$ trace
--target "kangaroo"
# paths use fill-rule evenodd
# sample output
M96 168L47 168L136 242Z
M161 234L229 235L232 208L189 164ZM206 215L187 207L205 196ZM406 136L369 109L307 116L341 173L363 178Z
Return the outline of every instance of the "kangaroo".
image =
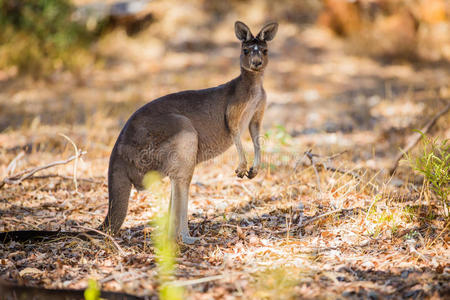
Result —
M244 23L237 21L235 25L235 35L241 42L240 64L241 72L238 77L222 85L208 89L183 91L161 97L148 103L136 111L129 119L121 131L110 156L108 175L109 203L107 216L99 229L117 233L125 219L132 185L138 190L143 188L142 181L145 174L152 170L169 177L171 182L170 213L171 232L184 243L192 245L198 238L190 236L188 226L188 207L189 189L195 166L199 163L212 158L224 152L234 143L239 157L239 164L235 172L239 178L246 176L251 179L257 175L261 162L261 153L259 139L261 125L266 103L266 96L263 86L263 74L268 62L268 49L267 42L274 38L278 27L277 23L266 24L255 37ZM252 167L247 170L247 162L241 140L241 135L248 126L254 146L254 161Z

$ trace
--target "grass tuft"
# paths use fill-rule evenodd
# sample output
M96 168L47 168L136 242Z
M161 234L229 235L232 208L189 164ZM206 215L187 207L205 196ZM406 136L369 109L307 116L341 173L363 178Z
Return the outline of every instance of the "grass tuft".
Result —
M423 175L427 185L440 201L442 204L444 213L447 219L449 216L448 199L449 193L450 171L450 154L449 147L450 149L449 139L446 139L439 142L435 139L431 139L424 134L420 132L422 135L422 139L423 147L419 155L415 158L410 154L407 155L407 159L414 170Z

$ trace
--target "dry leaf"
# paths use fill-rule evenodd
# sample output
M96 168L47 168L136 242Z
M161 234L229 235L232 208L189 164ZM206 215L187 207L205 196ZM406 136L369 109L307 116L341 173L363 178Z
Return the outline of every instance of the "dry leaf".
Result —
M20 271L19 274L22 277L26 275L40 274L44 272L36 268L30 267L26 267L26 268Z

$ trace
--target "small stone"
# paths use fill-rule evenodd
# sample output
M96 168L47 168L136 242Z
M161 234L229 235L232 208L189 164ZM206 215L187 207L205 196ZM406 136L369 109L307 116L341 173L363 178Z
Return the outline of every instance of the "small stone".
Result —
M366 262L364 262L361 266L367 269L371 269L374 268L374 264L372 262L368 261Z
M355 291L344 291L342 294L342 296L348 298L346 297L350 297L354 295L355 295Z
M404 182L403 180L397 178L393 178L390 182L390 185L397 187L399 187L403 186Z
M371 299L375 299L373 300L379 299L379 295L378 294L376 291L369 291L368 294L368 298Z

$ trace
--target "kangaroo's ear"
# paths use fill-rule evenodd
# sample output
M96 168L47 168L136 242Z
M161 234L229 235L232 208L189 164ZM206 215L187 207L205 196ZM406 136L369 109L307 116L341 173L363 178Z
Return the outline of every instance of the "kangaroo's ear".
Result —
M249 41L250 40L254 38L253 35L247 25L246 26L243 22L237 21L235 24L235 33L237 38L243 42Z
M257 38L262 41L271 41L275 36L277 32L278 28L278 23L269 23L264 26L259 33L258 32Z

